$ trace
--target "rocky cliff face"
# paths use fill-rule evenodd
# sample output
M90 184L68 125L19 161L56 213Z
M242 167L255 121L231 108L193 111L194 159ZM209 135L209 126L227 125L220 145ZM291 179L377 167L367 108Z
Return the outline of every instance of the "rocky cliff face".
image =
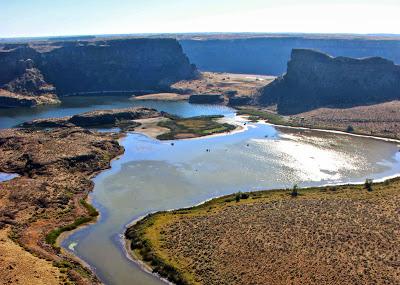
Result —
M265 87L258 99L258 103L265 105L277 103L279 112L283 114L293 114L321 107L346 107L369 104L378 103L396 99L400 99L400 67L389 60L377 57L361 59L356 59L344 57L332 57L326 54L312 50L300 49L293 49L287 69L287 73Z
M54 85L57 89L57 94L62 95L74 93L105 91L167 90L171 84L181 80L190 79L196 76L196 67L190 64L188 59L184 54L179 43L173 39L117 39L119 40L97 41L54 42L16 45L4 45L0 51L0 88L21 94L37 95Z
M394 61L395 63L400 64L400 40L396 39L376 39L372 37L366 37L362 39L356 39L351 37L340 39L328 36L320 36L317 38L313 38L302 36L267 36L258 38L244 38L234 39L221 37L220 39L186 39L180 40L184 50L191 62L195 64L201 70L221 72L274 75L278 76L285 72L287 61L289 60L292 49L306 48L307 49L316 49L335 56L342 56L358 58L376 56L383 57Z

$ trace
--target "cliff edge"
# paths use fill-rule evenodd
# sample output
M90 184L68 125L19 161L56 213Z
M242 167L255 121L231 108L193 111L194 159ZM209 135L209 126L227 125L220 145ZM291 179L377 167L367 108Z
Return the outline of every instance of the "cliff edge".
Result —
M344 57L333 57L317 51L304 49L293 49L287 68L287 73L277 79L262 89L257 103L263 105L277 104L278 112L282 114L294 114L322 107L331 107L340 108L379 103L397 99L400 99L400 66L396 65L391 61L378 57L359 59Z
M178 81L195 78L197 74L196 67L190 63L178 42L173 39L116 39L111 40L60 42L44 42L27 44L3 45L0 49L0 88L9 92L21 95L28 95L32 98L48 93L62 95L93 92L144 91L153 91L168 90L170 85ZM0 106L2 102L0 98Z

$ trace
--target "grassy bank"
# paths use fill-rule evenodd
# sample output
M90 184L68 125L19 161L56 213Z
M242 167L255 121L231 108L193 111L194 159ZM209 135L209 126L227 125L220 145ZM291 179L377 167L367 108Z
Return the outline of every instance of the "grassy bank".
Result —
M251 121L265 120L270 123L272 124L281 125L291 125L289 121L286 118L275 113L261 110L252 108L241 108L237 110L237 115L247 115Z
M166 128L170 130L169 132L158 136L157 139L164 140L169 140L187 138L198 137L227 132L234 130L236 127L227 123L220 123L216 121L224 116L201 116L199 117L185 118L171 117L171 119L166 121L162 121L158 123L158 126Z
M80 203L86 210L88 214L88 216L83 216L79 217L72 223L55 229L48 233L45 238L46 243L50 244L54 247L56 247L56 242L58 237L64 232L71 231L76 229L80 226L87 223L91 222L95 220L99 214L97 210L83 199L82 200L81 198Z
M393 230L400 225L394 215L400 198L400 179L396 178L382 183L359 185L348 185L299 189L288 189L234 194L212 200L195 207L150 215L128 229L126 235L134 255L150 266L155 272L177 284L218 284L224 280L232 284L247 284L251 278L255 284L275 280L275 284L287 284L285 281L294 279L310 284L339 284L354 275L358 282L379 282L385 278L393 282L397 281L395 271L395 264L390 261L399 253L399 247L392 247L400 239ZM262 264L270 270L261 273L257 271L257 264ZM360 263L353 270L354 259L367 259L365 263ZM340 263L343 267L337 265L333 271L330 262ZM338 281L332 283L325 280L329 277ZM366 258L364 251L371 252ZM265 253L261 248L269 249ZM298 264L300 259L305 263ZM380 237L382 232L386 238Z

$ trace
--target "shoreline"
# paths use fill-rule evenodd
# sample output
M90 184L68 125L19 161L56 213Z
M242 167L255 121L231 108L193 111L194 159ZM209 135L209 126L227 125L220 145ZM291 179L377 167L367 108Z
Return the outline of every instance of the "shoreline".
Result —
M382 137L360 134L348 133L343 131L335 130L301 127L281 125L269 123L264 120L260 120L255 124L263 124L270 125L277 128L282 128L302 130L306 130L352 136L378 140L387 142L400 143L400 140ZM146 272L156 277L161 281L165 282L168 284L174 284L162 277L157 273L152 272L152 268L136 255L130 248L129 241L131 241L124 236L126 235L121 235L121 244L125 255L130 260L136 264ZM131 221L124 226L125 232L131 227L144 220L149 216L160 213L169 213L175 211L186 210L190 210L196 207L202 206L211 201L229 197L235 194L234 193L223 195L209 198L196 204L180 208L175 208L159 211L150 212ZM318 186L299 188L299 190L306 191L311 189L338 186L336 187L357 186L364 184L364 181L357 182L343 183L343 182L323 184ZM385 176L381 178L373 179L373 184L380 184L389 181L389 182L400 178L400 172L393 175ZM244 192L249 194L260 193L268 191L288 192L284 189L270 189L268 190L260 190ZM232 134L234 132L227 133L215 134L208 136L195 138L181 139L183 140L200 139L215 136L224 136ZM235 131L235 133L246 131L248 128L247 123L246 126L237 125L243 129ZM236 116L248 120L245 122L250 122L246 117L246 115L238 115Z
M325 129L308 127L300 127L285 125L274 124L266 122L264 123L280 128L296 129L301 130L308 130L322 132L329 133L333 133L358 137L368 138L390 142L400 143L400 139L397 139L385 137L376 136L365 134L355 133L351 133L340 130L329 129Z
M321 129L317 129L302 127L297 127L273 124L269 123L264 120L260 120L256 123L270 125L274 127L302 130L308 130L320 132L333 133L367 138L396 143L400 143L400 140L391 139L382 137L373 137L368 135L354 134L336 130ZM148 266L135 255L132 254L128 244L127 245L128 240L124 236L120 234L121 240L121 248L125 256L131 261L147 273L153 275L166 284L174 284L155 273L153 273L149 266ZM246 125L234 124L237 128L234 130L229 132L213 134L201 137L177 139L176 140L188 140L206 139L214 137L232 135L248 130L249 126L247 124L252 122L248 121L245 115L236 115L240 118L245 119ZM225 195L212 197L194 205L182 208L176 208L165 210L165 212L172 212L172 211L189 209L195 207L200 206L210 201L234 194L234 193ZM60 244L73 233L93 223L97 223L100 216L95 221L82 225L72 231L63 233L58 242ZM82 263L95 274L95 270L86 262L72 252L62 247L61 248L79 262ZM135 219L124 226L124 232L130 227L143 220L149 215L157 213L158 212L152 212ZM333 183L321 185L317 187L354 185L360 185L364 183L361 180L360 182L348 183ZM162 140L159 140L145 132L139 131L133 131L121 135L119 142L125 138L128 133L134 133L141 134L159 141L163 142ZM395 179L400 177L400 174L389 176L374 180L374 183L381 183L387 180ZM269 190L259 190L250 192L276 191L274 188ZM123 153L111 161L117 160L125 154ZM99 174L104 171L95 174L91 179L95 178ZM168 140L164 142L175 141L175 140ZM227 118L222 118L219 120L223 120ZM308 188L301 188L302 190ZM90 203L90 200L86 201Z
M96 223L101 219L101 211L94 207L90 195L94 191L95 185L93 183L93 188L89 191L84 199L88 204L95 208L98 213L99 213L97 217L91 221L80 225L76 228L72 230L63 232L57 237L55 245L61 249L62 254L64 254L73 260L77 262L94 274L98 279L95 268L94 268L88 263L83 259L78 256L74 251L63 247L62 244L65 240L77 231ZM123 132L119 131L118 134L118 141L119 145L123 148L123 152L119 155L110 160L110 165L108 168L104 169L92 174L89 179L94 183L93 180L96 176L103 172L112 168L112 162L121 158L125 153L125 149L121 143L127 136L130 133L134 134L134 133L146 136L160 142L169 142L167 141L160 140L145 131L129 131ZM186 140L206 138L217 136L227 135L246 130L239 125L235 125L236 129L230 132L218 133L199 137L178 139L176 140ZM140 263L136 263L134 257L128 258L144 270L150 274L153 273L144 267ZM157 276L161 280L162 280L167 284L172 284L167 280ZM130 254L124 250L124 246L120 247L125 254Z
M297 127L273 124L266 122L260 119L257 123L267 124L279 128L283 128L303 130L310 130L320 132L334 133L353 136L369 138L391 142L400 143L400 140L359 134L354 134L336 130L322 129L316 129L304 127ZM173 284L156 274L155 274L141 261L136 256L131 254L128 246L127 245L127 240L122 234L121 239L121 248L126 256L133 262L140 267L146 272L155 276L165 283L168 284ZM243 132L248 130L248 125L235 124L236 129L230 132L213 134L205 136L192 138L180 139L176 140L180 140L205 139L216 136L225 136ZM62 233L57 239L57 245L61 245L64 240L77 231L92 224L97 223L101 216L101 212L99 212L99 217L93 221L79 226L76 229ZM95 270L84 260L72 252L61 246L63 253L65 253L71 258L81 264L96 275ZM193 207L200 206L212 200L218 199L231 194L208 198L207 199L195 205L177 209L170 209L165 211L168 212L183 209L189 209ZM118 142L120 143L126 137L128 133L138 133L156 139L145 132L134 131L125 133L120 132ZM124 155L125 151L110 161L110 167L106 169L99 171L91 176L89 180L93 180L100 173L111 168L111 162L120 159L120 157ZM125 225L124 230L142 220L154 212L138 218ZM356 183L345 184L341 183L322 185L318 187L330 186L353 185L358 185L364 182L354 182ZM400 172L399 174L382 178L373 182L384 181L390 179L394 179L400 176ZM85 201L92 205L89 195L93 190L93 188L86 196ZM247 124L249 122L244 115L237 115L237 117L245 119ZM263 190L248 192L250 193L254 192L271 191L271 190ZM221 118L222 120L227 118Z
M82 264L86 267L92 272L95 272L94 268L84 260L75 254L71 253L75 251L70 251L66 249L62 246L62 242L65 240L77 231L81 229L96 223L100 220L102 216L101 211L94 207L92 203L92 198L90 197L90 193L93 193L95 186L93 179L104 171L110 170L112 167L112 162L121 158L125 153L125 148L123 148L123 152L119 155L110 160L110 167L106 169L98 171L98 172L93 174L90 179L93 183L93 189L88 192L84 200L86 202L94 208L98 212L98 216L90 222L80 225L75 229L70 231L66 231L62 233L57 237L55 245L60 247L61 251L67 255L71 258ZM126 133L120 132L118 142L121 147L121 141L126 138Z
M217 203L222 199L227 199L235 195L235 193L231 193L210 198L196 204L190 206L179 208L174 208L166 210L156 211L141 216L133 220L124 226L125 230L124 235L128 230L129 228L134 227L139 223L155 215L162 214L171 214L172 212L187 211L195 210L196 208L205 206L208 203L216 202ZM121 246L123 246L125 255L146 272L156 277L161 281L174 285L176 284L159 275L159 273L154 273L153 268L142 259L142 257L134 253L134 251L130 249L130 243L132 240L123 235L121 242ZM312 193L312 191L321 190L327 187L351 187L363 185L365 182L356 182L352 183L340 183L326 184L318 186L302 187L297 188L299 191L303 192L301 195ZM395 182L400 179L400 173L393 175L384 177L379 179L373 180L373 186L381 185L382 184ZM268 192L272 194L278 193L279 194L288 194L288 189L279 188L281 189L255 190L257 191L238 192L253 195L268 193ZM348 191L354 191L353 189Z

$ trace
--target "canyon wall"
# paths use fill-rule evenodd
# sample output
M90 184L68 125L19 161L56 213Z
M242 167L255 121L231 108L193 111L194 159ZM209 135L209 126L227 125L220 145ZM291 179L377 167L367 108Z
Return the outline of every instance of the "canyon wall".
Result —
M173 39L117 39L113 40L82 41L48 42L39 42L27 44L6 44L0 47L0 87L8 91L18 93L22 90L27 91L23 95L39 95L42 89L54 86L58 95L101 91L167 90L171 84L181 80L194 78L197 74L195 66L191 64L183 52L179 43ZM23 81L28 84L29 88L25 85L17 85Z
M316 49L334 56L344 56L358 58L376 56L387 58L400 65L400 40L392 39L375 39L372 37L366 37L361 39L353 38L346 38L342 39L325 37L323 38L311 38L299 36L282 36L279 37L245 38L239 39L184 39L180 40L185 53L187 54L191 62L195 64L200 70L220 72L224 72L273 75L279 76L285 72L287 61L289 60L292 49L299 48Z
M279 114L292 114L306 111L321 107L348 107L385 102L391 100L400 99L400 67L389 60L377 57L358 59L343 57L333 57L317 51L304 49L293 49L291 58L287 65L287 72L262 89L257 103L263 105L277 104Z

